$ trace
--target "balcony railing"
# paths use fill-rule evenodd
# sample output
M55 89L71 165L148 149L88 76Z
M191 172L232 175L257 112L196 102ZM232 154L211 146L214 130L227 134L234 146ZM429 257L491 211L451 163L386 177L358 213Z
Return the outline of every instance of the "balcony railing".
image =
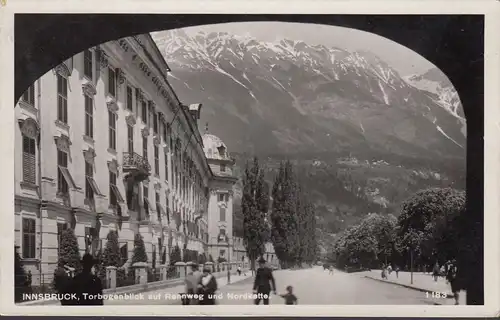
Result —
M144 180L150 174L151 167L147 159L144 158L137 153L133 152L134 153L123 153L123 171L133 173L144 177Z

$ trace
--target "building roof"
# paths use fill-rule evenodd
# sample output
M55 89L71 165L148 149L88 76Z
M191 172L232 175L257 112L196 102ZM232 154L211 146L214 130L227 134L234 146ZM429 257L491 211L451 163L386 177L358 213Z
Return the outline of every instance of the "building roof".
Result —
M205 156L209 159L220 160L232 160L229 155L229 153L225 144L220 138L212 134L206 133L202 136Z

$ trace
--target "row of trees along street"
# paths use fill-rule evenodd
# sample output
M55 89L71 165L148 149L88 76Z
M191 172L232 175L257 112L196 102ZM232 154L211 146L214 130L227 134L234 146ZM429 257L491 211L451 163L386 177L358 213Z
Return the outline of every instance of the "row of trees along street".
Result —
M19 254L15 249L15 301L18 302L22 299L22 293L31 292L38 293L55 292L57 286L56 282L58 272L64 272L61 266L67 266L73 268L75 274L81 271L81 255L76 236L73 229L69 228L62 232L58 256L58 266L54 272L53 280L51 284L42 283L39 285L32 287L30 276L26 272ZM100 263L96 266L97 274L105 285L106 281L106 266L112 266L117 267L117 287L135 284L135 277L133 273L133 269L128 267L137 262L148 262L148 257L142 235L137 233L134 238L134 246L132 258L127 262L122 255L119 243L119 232L114 230L110 230L106 238L106 243L103 251L95 254ZM199 254L195 251L186 249L182 250L176 245L170 249L169 263L170 267L167 274L168 278L175 277L176 272L174 266L176 262L182 261L187 262L191 261L203 264L208 261L214 262L212 255ZM161 253L157 253L152 257L154 261L153 265L159 263L164 264L166 261L166 250ZM153 280L154 276L152 268L148 268L148 277Z
M269 188L264 178L264 169L259 166L258 158L254 158L252 166L247 161L244 174L242 202L243 226L244 232L243 236L247 254L251 262L251 267L254 271L254 261L265 253L265 243L269 241L273 244L276 255L281 264L282 268L299 267L305 263L310 265L315 261L318 253L318 246L316 236L316 219L314 207L310 201L307 193L303 188L294 171L292 164L288 161L281 163L272 188L272 197Z
M369 268L379 268L384 264L396 265L403 269L410 270L412 262L414 270L427 270L437 262L441 267L445 262L455 260L459 269L459 274L474 255L474 245L464 236L466 227L465 192L449 188L434 188L420 191L402 203L400 216L396 217L392 215L369 214L358 224L349 228L337 235L333 251L329 257L330 262L334 263L338 268L359 270Z

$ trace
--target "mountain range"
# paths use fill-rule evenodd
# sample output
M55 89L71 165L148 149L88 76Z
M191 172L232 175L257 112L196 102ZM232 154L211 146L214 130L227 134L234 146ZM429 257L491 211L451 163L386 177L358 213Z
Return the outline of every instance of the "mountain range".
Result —
M201 123L208 123L210 133L219 136L236 156L240 167L252 154L263 158L268 168L273 168L280 159L292 159L304 175L304 183L309 183L317 205L325 207L323 216L336 221L345 221L340 211L358 218L370 206L359 209L359 203L377 204L381 209L396 205L413 191L427 185L462 185L464 181L466 136L466 125L458 94L444 74L437 67L419 75L401 75L387 63L369 51L350 52L340 48L309 44L305 41L283 39L272 42L263 42L248 36L243 37L221 32L189 34L179 29L173 31L154 33L153 37L172 70L167 78L184 104L203 103ZM398 185L398 196L388 195ZM335 179L343 181L332 188L331 181ZM359 200L346 202L349 197L346 192ZM353 181L359 181L358 187L347 186ZM359 186L362 196L356 195ZM345 178L347 171L352 178ZM268 178L272 181L272 169Z

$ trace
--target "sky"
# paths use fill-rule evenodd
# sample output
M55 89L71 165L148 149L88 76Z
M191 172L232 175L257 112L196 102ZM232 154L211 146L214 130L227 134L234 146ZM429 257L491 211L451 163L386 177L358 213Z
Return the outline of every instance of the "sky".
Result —
M316 45L321 44L330 47L336 47L350 51L363 50L369 51L375 54L390 65L403 76L423 73L435 66L417 53L389 39L370 33L354 29L333 26L310 24L278 22L245 22L241 23L229 23L199 26L191 27L182 29L191 35L202 31L207 32L226 32L241 36L249 35L261 41L271 42L282 39L297 40L301 40L311 45Z

